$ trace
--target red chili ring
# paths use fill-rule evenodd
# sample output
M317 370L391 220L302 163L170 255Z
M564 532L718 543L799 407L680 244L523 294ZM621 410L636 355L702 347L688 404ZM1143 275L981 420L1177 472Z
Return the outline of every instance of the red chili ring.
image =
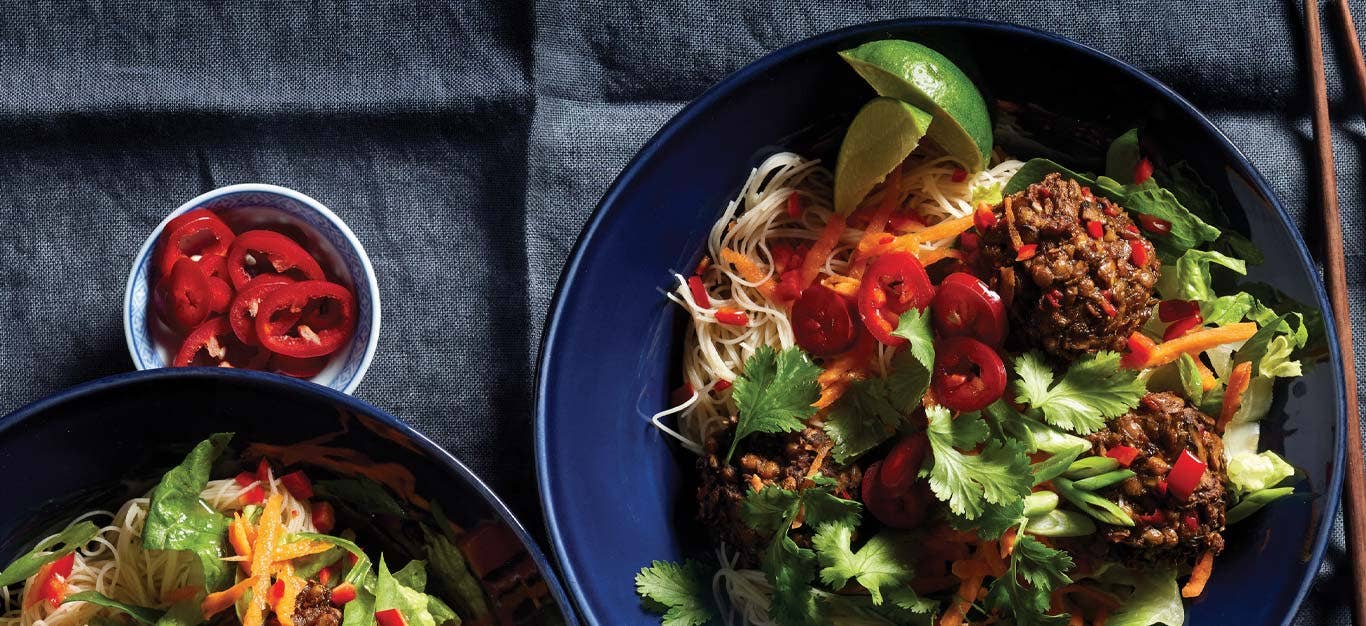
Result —
M256 335L262 346L275 353L300 358L323 356L336 351L351 337L355 327L355 307L353 294L343 286L324 281L304 281L284 286L270 293L261 301L255 320ZM314 328L307 323L314 320L329 320L336 323L330 326ZM339 307L335 315L316 312L332 306Z

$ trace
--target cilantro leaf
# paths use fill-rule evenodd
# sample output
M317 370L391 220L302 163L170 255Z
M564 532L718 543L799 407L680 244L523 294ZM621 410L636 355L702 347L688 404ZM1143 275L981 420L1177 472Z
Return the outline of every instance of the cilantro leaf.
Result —
M1072 559L1066 552L1051 549L1026 534L1021 533L1012 553L1007 573L992 584L986 599L986 606L991 609L1011 613L1017 626L1034 626L1067 624L1068 615L1048 615L1051 592L1056 588L1069 584L1071 580L1065 573L1073 567Z
M761 557L761 568L774 588L769 613L772 618L780 624L791 625L820 624L825 622L826 607L819 602L810 585L818 566L815 554L812 550L798 546L785 531L779 535Z
M747 525L761 533L776 533L784 521L794 516L800 503L800 494L795 491L786 490L775 486L765 486L762 490L755 492L751 491L745 498L742 504L741 517Z
M745 363L743 373L734 383L732 394L739 411L738 423L726 458L728 463L739 441L749 434L757 432L772 433L799 431L805 427L804 420L814 415L817 409L813 405L820 396L820 387L816 379L821 371L799 348L793 347L776 353L770 346L761 346Z
M814 526L818 526L822 524L835 524L853 527L858 525L862 508L861 504L856 501L843 499L838 497L831 493L830 488L810 488L803 491L803 499L804 523Z
M913 546L906 534L882 532L872 538L855 553L851 547L853 527L848 525L827 524L820 526L812 541L823 569L819 572L821 580L835 590L843 589L852 578L870 592L874 605L881 605L883 601L882 587L892 588L908 584L914 574L910 564L914 561Z
M918 408L929 385L934 358L933 336L928 312L912 308L901 316L895 335L908 340L909 348L899 352L892 358L888 378L854 381L831 409L825 423L826 434L836 443L831 454L842 465L875 447L893 435L903 420L903 416Z
M1024 512L1024 499L1017 499L1004 504L995 504L987 505L982 513L978 518L970 520L960 515L949 513L949 519L950 525L957 530L967 531L972 529L983 540L997 540L1010 528L1019 524L1025 519Z
M897 329L891 334L908 340L909 348L897 356L911 355L899 363L893 361L893 371L899 371L911 368L914 364L918 364L925 377L924 385L928 386L929 373L932 369L935 358L932 327L928 308L923 310L912 308L900 316ZM903 410L909 410L919 403L925 389L920 389L919 393L906 394L913 397L908 399L904 398Z
M690 559L681 564L655 560L650 567L642 568L635 576L636 591L641 597L656 604L663 612L661 623L665 626L701 626L716 618L717 614L713 606L711 588L711 574L706 566Z
M935 406L926 411L930 423L927 430L934 461L928 473L930 487L939 499L947 502L953 512L970 520L978 519L986 510L986 503L1001 504L1020 499L1029 493L1033 482L1028 458L1021 443L1014 440L989 442L977 455L965 454L959 450L972 448L987 438L989 431L979 413L966 413L954 420L946 408Z
M1016 359L1015 367L1018 378L1014 384L1018 402L1026 403L1042 412L1045 422L1084 435L1102 428L1106 420L1117 416L1135 407L1146 391L1144 382L1137 378L1137 372L1120 368L1120 354L1109 351L1103 351L1073 363L1060 381L1053 385L1053 372L1037 352L1025 353Z

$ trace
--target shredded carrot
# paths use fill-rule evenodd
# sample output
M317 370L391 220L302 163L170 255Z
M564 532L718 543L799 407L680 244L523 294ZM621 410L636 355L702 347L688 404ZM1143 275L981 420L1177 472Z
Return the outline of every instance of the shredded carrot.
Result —
M905 252L916 255L920 250L921 241L916 233L894 236L883 234L873 237L863 237L856 246L856 255L861 258L867 257L869 258L893 252Z
M817 278L823 265L831 255L838 244L846 226L846 220L844 216L836 214L826 223L819 236L805 256L800 269L801 286L803 289L811 285Z
M922 251L918 257L922 264L926 266L947 258L961 258L962 254L959 250L946 247L943 247Z
M804 477L809 479L815 476L820 472L823 462L833 445L826 445L821 447L817 450L817 454Z
M722 248L721 255L723 261L735 267L736 271L745 281L756 284L758 289L767 297L772 299L775 287L772 281L766 278L763 270L747 256L729 248Z
M286 445L258 443L251 443L244 456L252 459L266 457L277 460L284 466L304 464L327 469L338 474L365 477L390 488L406 502L425 510L429 506L426 499L416 494L416 477L408 468L397 462L378 463L362 452L347 448L334 447L308 442ZM316 439L322 441L333 438L340 433L330 433ZM396 443L411 448L411 443L403 440ZM377 431L380 435L388 438L389 434Z
M1017 529L1011 528L1006 531L1002 536L1000 542L1001 549L1000 554L1003 559L1009 556L1012 552L1018 538L1017 533Z
M831 361L816 379L822 388L820 399L813 405L819 408L829 407L842 396L856 376L866 372L873 354L873 341L865 335L853 348Z
M1105 626L1105 624L1108 620L1109 615L1109 611L1103 608L1097 610L1097 614L1093 622L1093 626Z
M901 170L898 166L888 175L883 192L882 199L870 220L865 230L864 240L871 239L875 241L882 237L887 223L899 203L901 187ZM850 274L855 278L861 278L867 266L868 257L860 257L851 269ZM864 242L860 241L860 248Z
M1227 386L1224 393L1221 411L1217 425L1217 429L1222 432L1240 408L1244 394L1250 385L1252 365L1250 361L1245 361L1235 366L1230 374Z
M939 626L962 626L967 614L976 598L984 577L980 575L975 575L963 579L955 598L953 606L946 610L939 622Z
M250 574L249 565L252 549L251 528L249 523L239 512L235 512L233 520L229 522L228 531L229 542L238 556L245 557L244 567Z
M302 540L277 547L273 556L273 560L277 563L287 562L302 557L327 551L333 547L330 543L320 541Z
M268 578L263 576L261 577L248 577L226 590L208 594L201 604L201 611L206 621L223 610L234 605L248 590L255 587L259 579Z
M1201 377L1201 384L1202 390L1207 392L1214 388L1218 383L1215 374L1203 362L1200 358L1196 357L1194 360L1197 370Z
M974 226L974 215L970 213L961 217L948 219L913 233L921 242L930 242L957 236Z
M174 604L181 601L193 598L201 592L201 587L194 585L187 585L172 590L163 595L162 599L163 603L170 604Z
M762 490L764 486L762 481L757 474L751 474L750 477L751 488L757 492Z
M1212 572L1214 555L1212 551L1207 551L1202 555L1193 568L1190 578L1181 591L1182 597L1187 598L1193 598L1201 595L1208 580Z
M1248 339L1256 333L1257 325L1253 322L1231 324L1192 332L1182 336L1156 345L1143 367L1155 367L1167 364L1179 359L1181 354L1188 353L1194 355L1202 351L1222 345Z
M274 562L277 545L283 534L284 528L281 514L283 501L281 494L277 492L272 494L267 500L262 512L257 533L257 540L253 546L253 556L250 571L257 580L252 589L251 607L244 613L241 626L262 626L266 608L266 596L271 583L270 576L270 568Z
M987 574L994 577L1000 577L1004 575L1007 569L1007 565L1001 555L1000 550L996 541L986 541L979 545L977 554L978 558L983 564L986 569Z
M293 618L296 608L297 597L303 588L303 581L294 575L292 566L285 564L282 569L279 579L283 581L283 592L277 603L272 607L281 626L294 626Z
M1068 622L1069 626L1085 626L1084 619L1080 611L1072 610Z

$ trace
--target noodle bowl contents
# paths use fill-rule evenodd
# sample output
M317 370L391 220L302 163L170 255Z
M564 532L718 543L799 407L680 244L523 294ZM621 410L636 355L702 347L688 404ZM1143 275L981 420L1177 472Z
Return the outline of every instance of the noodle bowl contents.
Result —
M77 517L57 533L39 540L0 571L0 626L107 624L187 625L220 624L303 626L375 625L388 626L446 626L463 623L538 623L535 605L546 594L518 578L517 557L526 553L516 537L491 523L467 531L453 524L438 505L412 493L414 476L396 463L374 463L358 452L319 444L325 437L293 446L250 445L239 460L225 453L233 434L219 433L197 445L143 497L130 499L114 510L93 511ZM517 602L498 594L505 592L522 596ZM293 465L311 465L312 476ZM245 471L215 472L231 466Z
M961 70L940 54L913 42L887 40L840 53L879 94L849 124L833 171L814 158L783 151L762 161L712 227L701 263L666 295L689 315L675 405L653 417L653 424L696 457L696 521L714 539L714 552L678 563L655 561L636 575L636 590L667 624L1038 624L1181 625L1185 599L1200 597L1226 544L1226 529L1290 492L1295 470L1271 450L1258 450L1260 427L1281 379L1295 379L1321 346L1321 318L1272 289L1240 278L1261 253L1228 225L1210 191L1187 164L1148 158L1136 129L1113 139L1102 175L1079 173L1048 159L1017 160L994 147L985 101Z

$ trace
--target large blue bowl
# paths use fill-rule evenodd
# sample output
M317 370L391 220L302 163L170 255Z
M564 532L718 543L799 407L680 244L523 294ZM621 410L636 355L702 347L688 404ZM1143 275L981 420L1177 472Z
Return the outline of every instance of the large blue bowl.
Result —
M521 618L520 624L578 624L552 568L532 538L501 501L478 477L442 448L380 409L328 387L257 372L211 368L155 369L101 379L72 388L0 418L0 476L8 476L0 510L0 563L5 563L85 510L117 508L126 499L143 495L161 474L180 461L192 446L214 432L235 431L234 447L247 442L289 444L345 429L345 433L328 444L361 451L378 462L400 462L415 474L417 495L439 502L454 522L502 545L510 534L514 543L506 549L507 563L488 577L509 584L488 597L494 610Z
M677 383L677 342L683 321L659 291L671 287L669 270L694 267L709 227L755 165L778 146L822 153L821 142L873 94L835 53L870 40L897 36L922 41L954 58L973 76L990 102L1015 102L1009 133L998 123L997 142L1018 156L1052 156L1081 169L1098 170L1107 141L1129 127L1142 126L1150 148L1168 161L1187 160L1214 191L1238 228L1267 253L1268 263L1252 268L1249 279L1271 284L1329 317L1327 302L1306 247L1266 183L1228 139L1186 101L1148 75L1094 50L1054 35L1006 24L950 19L879 22L829 33L779 50L736 72L684 109L647 144L615 182L587 226L564 273L545 333L538 379L536 450L541 491L551 537L570 590L588 623L618 625L654 623L633 593L632 574L652 559L675 559L699 549L679 493L681 478L692 462L649 424L649 417L667 405L670 386ZM1334 348L1329 357L1281 392L1264 426L1263 444L1279 451L1303 472L1297 494L1233 529L1206 593L1189 609L1190 624L1286 624L1304 595L1319 564L1338 503L1344 442L1344 393L1339 356ZM1337 345L1329 323L1328 344Z

